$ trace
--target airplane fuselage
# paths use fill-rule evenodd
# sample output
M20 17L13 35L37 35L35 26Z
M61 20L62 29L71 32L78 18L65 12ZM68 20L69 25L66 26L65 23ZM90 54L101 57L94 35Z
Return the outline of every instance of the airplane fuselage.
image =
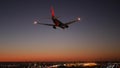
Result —
M55 30L57 26L58 27L59 27L63 29L70 27L67 25L69 25L75 22L80 21L80 18L78 18L74 20L64 23L63 24L60 20L59 21L57 16L56 18L53 7L51 7L51 18L54 24L51 24L41 23L37 21L34 21L34 24L39 24L43 25L52 26Z
M69 26L63 23L54 16L52 16L52 21L53 21L55 25L53 27L55 30L57 26L58 27L59 27L63 29L65 28L69 28L67 27Z

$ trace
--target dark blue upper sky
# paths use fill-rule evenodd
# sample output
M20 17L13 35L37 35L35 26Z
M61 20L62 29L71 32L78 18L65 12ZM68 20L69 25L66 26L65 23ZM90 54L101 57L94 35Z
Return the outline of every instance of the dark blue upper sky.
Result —
M89 60L87 58L105 59L109 57L110 59L114 59L120 57L120 30L120 21L119 23L120 15L120 9L119 0L0 0L0 54L3 54L3 58L5 56L11 55L9 54L15 55L17 51L21 54L19 55L24 55L28 53L29 53L29 55L35 54L34 55L38 56L38 54L46 56L46 55L50 56L54 54L59 55L61 55L61 57L66 57L66 55L71 56L72 59L76 57L77 55L82 61L82 59ZM51 27L44 26L40 25L33 25L33 21L37 19L38 20L43 23L54 23L50 20L44 18L50 18L50 7L53 6L55 11L55 16L60 16L59 20L60 20L64 23L79 17L81 18L81 22L70 25L70 28L63 30L59 28L55 30ZM112 54L113 58L110 57ZM81 58L85 56L86 58ZM1 56L0 59L2 58Z

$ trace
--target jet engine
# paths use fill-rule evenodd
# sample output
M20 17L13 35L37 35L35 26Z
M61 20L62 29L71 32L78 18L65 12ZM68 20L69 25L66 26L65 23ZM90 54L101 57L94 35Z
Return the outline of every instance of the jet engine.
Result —
M67 28L70 26L66 25L64 26Z
M54 29L56 29L56 26L53 26Z

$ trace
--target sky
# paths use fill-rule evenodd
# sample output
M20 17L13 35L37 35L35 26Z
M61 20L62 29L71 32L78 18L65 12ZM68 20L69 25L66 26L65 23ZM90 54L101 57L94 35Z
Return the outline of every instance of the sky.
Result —
M100 61L111 60L115 60L120 61L120 20L119 22L120 16L120 11L119 6L120 8L119 0L0 0L0 62L5 61L95 61L102 60ZM39 25L35 25L33 24L34 20L38 20L42 23L49 23L49 24L53 23L51 19L48 18L51 18L50 7L53 6L55 11L55 15L60 17L58 19L65 23L75 19L80 16L81 20L80 21L70 25L70 27L64 30L60 28L54 29L52 28L54 27Z

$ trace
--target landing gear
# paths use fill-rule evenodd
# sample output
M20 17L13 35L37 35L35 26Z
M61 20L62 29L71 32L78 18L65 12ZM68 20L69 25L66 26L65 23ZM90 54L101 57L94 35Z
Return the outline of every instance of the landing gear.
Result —
M65 27L68 28L70 26L66 25Z
M57 29L55 28L57 27L53 26L54 29Z

